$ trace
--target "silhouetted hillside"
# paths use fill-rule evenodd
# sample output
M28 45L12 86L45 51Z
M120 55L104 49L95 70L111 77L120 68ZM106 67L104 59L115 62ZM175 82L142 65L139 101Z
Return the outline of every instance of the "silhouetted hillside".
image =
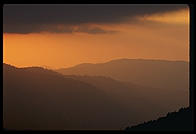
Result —
M115 80L109 77L97 76L83 76L65 75L65 77L72 78L89 84L94 86L103 91L109 96L119 102L126 107L127 107L127 110L131 110L133 114L142 111L146 113L139 116L137 116L138 121L141 120L147 120L157 118L158 114L159 116L163 115L169 111L172 111L180 108L189 106L189 96L188 91L170 90L166 92L166 90L161 88L151 88L138 85L134 84L130 82L126 82Z
M117 80L126 81L128 81L137 84L137 85L150 87L157 88L162 88L168 91L169 90L183 90L187 91L189 87L189 73L189 64L188 62L180 61L176 61L156 60L152 60L132 59L121 59L117 60L113 60L109 62L103 63L93 64L87 63L74 66L74 67L56 70L56 71L66 75L80 75L101 76L105 76L113 78Z
M190 108L182 108L177 112L168 113L167 116L159 118L156 120L149 121L142 124L136 125L137 126L127 127L126 130L129 131L192 131L193 129L193 118L192 114L193 114Z
M41 68L34 67L26 68L17 68L4 64L3 67L3 122L4 128L9 129L15 129L20 130L27 129L44 130L48 129L50 130L77 129L119 129L123 121L127 116L132 114L127 112L125 115L119 116L119 114L126 110L120 105L113 100L108 96L101 90L89 84L69 78L66 78L62 75L52 71Z
M188 105L188 93L183 91L174 91L165 92L165 89L150 88L137 85L130 82L124 82L112 79L113 78L98 76L83 76L63 75L56 72L38 67L18 68L5 64L3 66L3 110L4 128L11 129L33 129L40 130L47 129L52 130L56 129L61 130L66 129L116 129L118 130L130 124L136 124L141 121L153 119L160 117L169 111L173 111L180 107ZM141 113L145 112L145 114Z

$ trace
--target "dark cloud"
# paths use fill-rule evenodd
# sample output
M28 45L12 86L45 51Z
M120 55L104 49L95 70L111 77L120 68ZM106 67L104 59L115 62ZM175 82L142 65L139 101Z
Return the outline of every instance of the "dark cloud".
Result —
M77 5L79 4L69 5L71 4L63 5L54 4L42 5L44 4L36 5L31 4L27 5L13 5L7 4L9 5L4 5L3 10L3 28L4 32L11 33L32 33L44 31L55 32L73 32L73 29L69 28L62 30L58 29L54 27L50 29L46 29L46 26L59 25L64 25L68 27L71 26L77 26L89 23L101 24L120 23L125 21L128 19L130 20L137 16L142 16L147 15L167 12L179 10L187 7L187 5L181 4L172 4L168 5L158 4L160 5L150 4L152 5L146 4L131 5L125 4L116 4L110 5L112 4L101 5L83 4ZM101 33L110 32L99 28L81 29L81 28L74 32L81 32L79 31L90 33Z
M21 25L20 24L16 27L15 25L10 25L9 28L5 28L9 26L5 24L4 25L4 32L7 33L18 33L22 34L35 33L45 32L54 33L73 33L78 32L82 33L95 34L99 34L114 33L119 32L114 30L109 30L103 29L99 27L94 26L89 27L89 26L80 25L76 27L72 25L65 25L62 27L57 26L59 25L51 25L53 24L47 25L38 25L40 24L32 25L25 24Z

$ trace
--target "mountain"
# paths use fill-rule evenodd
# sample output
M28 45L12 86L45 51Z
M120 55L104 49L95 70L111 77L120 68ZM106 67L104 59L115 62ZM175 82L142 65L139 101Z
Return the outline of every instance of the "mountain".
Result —
M57 129L64 130L100 129L114 129L118 130L130 124L132 125L140 123L143 121L154 119L163 115L170 111L173 111L182 107L188 106L188 91L170 90L155 88L141 86L130 82L126 82L103 76L85 76L63 75L54 71L45 69L38 67L17 68L3 63L3 108L4 128L11 129L17 129L55 130Z
M73 67L60 69L56 70L58 72L67 75L79 75L100 76L105 76L113 78L117 80L124 81L128 81L137 84L137 85L150 87L157 88L162 88L168 90L183 90L187 91L189 88L189 63L187 62L181 61L177 61L155 60L133 59L116 59L118 60L114 60L104 63L100 63L94 64L86 63L77 65Z
M39 67L17 68L3 63L3 124L5 129L18 130L62 130L99 129L119 129L122 124L127 117L132 117L130 110L124 113L126 114L118 115L127 110L123 106L119 104L111 98L101 90L89 84L76 80L70 78L66 78L62 75L53 71L44 69Z
M168 113L165 117L161 117L156 120L152 120L135 126L129 127L126 128L126 131L193 131L193 113L191 109L191 108L187 107L189 108L181 108L178 112L174 112Z
M134 114L134 119L130 120L129 123L133 124L146 120L155 119L166 114L167 112L172 111L173 111L182 107L186 107L189 106L189 96L188 91L174 90L168 90L160 88L142 87L144 86L137 85L130 82L126 82L117 80L115 80L109 77L99 76L85 76L69 75L65 75L65 77L70 78L84 82L94 86L101 90L111 98L118 102L125 107L126 107L126 111L132 111L130 112L133 116ZM146 114L141 114L140 115L141 111Z

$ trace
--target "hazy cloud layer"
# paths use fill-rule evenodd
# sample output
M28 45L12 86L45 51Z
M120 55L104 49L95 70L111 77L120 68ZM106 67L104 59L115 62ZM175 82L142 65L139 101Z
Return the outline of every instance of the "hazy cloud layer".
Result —
M61 33L62 32L85 32L90 34L105 33L111 33L114 31L109 31L96 27L90 29L86 27L80 27L76 30L73 30L73 28L69 26L79 26L90 23L93 24L111 24L120 23L124 22L128 20L134 20L134 17L168 12L183 9L189 6L182 4L175 5L177 4L164 5L164 4L155 5L155 4L151 5L147 4L131 5L126 4L126 5L121 4L119 5L115 4L99 5L98 4L94 5L90 4L86 5L60 5L56 4L50 5L32 5L34 4L28 5L13 5L7 4L9 5L4 5L3 10L3 29L5 33L35 33L44 31ZM62 30L57 27L57 25L63 25L68 28Z
M99 27L93 26L81 25L77 26L69 25L60 25L56 24L58 25L52 25L46 26L44 25L39 27L43 28L39 30L42 31L54 33L71 33L78 32L82 33L95 34L100 34L111 33L115 33L119 31L110 30L106 30Z

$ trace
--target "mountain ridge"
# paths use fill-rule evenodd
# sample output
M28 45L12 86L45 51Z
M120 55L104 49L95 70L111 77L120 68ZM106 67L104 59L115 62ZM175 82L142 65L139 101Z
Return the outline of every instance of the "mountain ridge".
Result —
M114 62L123 61L127 60L131 61L135 60L144 61L154 61L169 62L176 62L189 63L188 61L178 60L171 60L157 59L144 59L140 58L134 59L124 58L120 58L118 59L110 60L105 62L93 63L88 62L90 63L82 63L72 66L64 68L59 68L55 70L60 70L64 69L71 68L79 66L92 65L102 64Z
M189 86L189 66L188 62L181 61L177 61L155 60L151 60L123 59L116 59L118 60L113 60L109 62L104 63L90 64L80 64L73 67L63 69L55 70L55 71L65 75L78 75L99 76L103 76L110 77L116 80L124 81L128 81L138 85L156 88L163 88L173 90L173 89L184 90L188 90Z
M4 112L4 128L21 129L21 128L34 129L69 129L120 129L126 124L137 124L143 120L149 120L154 118L167 112L183 106L187 106L187 92L186 95L182 92L167 92L161 89L154 89L143 87L129 83L118 81L112 78L103 76L83 76L63 75L55 71L37 67L21 68L17 68L4 64L3 69L3 95L4 102L3 106ZM147 114L137 114L141 111L145 112ZM151 95L150 91L156 93L156 94ZM173 94L178 96L173 99ZM163 97L167 95L167 99ZM163 106L159 104L163 102ZM36 120L40 120L39 124ZM48 128L49 125L52 128ZM80 113L76 112L80 111Z
M136 112L132 111L132 108L125 107L122 103L113 98L107 94L97 87L86 82L79 81L75 79L69 78L63 75L56 72L52 72L41 68L25 68L19 69L14 67L8 66L7 67L5 63L3 70L3 113L4 123L3 121L4 128L12 130L24 130L22 129L31 130L63 130L61 129L70 130L82 130L86 129L90 130L103 129L120 129L123 124L127 122L127 118L131 118L133 121L132 122L136 121Z

